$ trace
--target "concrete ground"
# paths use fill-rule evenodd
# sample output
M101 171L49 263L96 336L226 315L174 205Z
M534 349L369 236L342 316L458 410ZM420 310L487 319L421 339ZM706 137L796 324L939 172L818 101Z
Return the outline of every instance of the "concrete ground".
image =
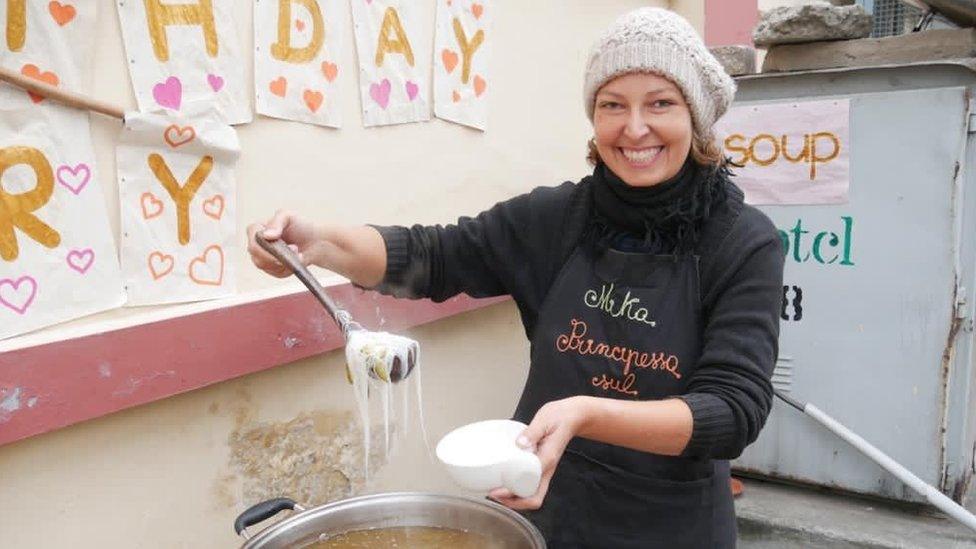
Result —
M787 547L801 547L807 549L859 548L884 549L906 549L911 548L940 549L976 548L976 533L955 521L934 510L910 508L893 504L799 487L781 485L746 478L744 493L736 499L739 530L739 547L746 549L769 549Z

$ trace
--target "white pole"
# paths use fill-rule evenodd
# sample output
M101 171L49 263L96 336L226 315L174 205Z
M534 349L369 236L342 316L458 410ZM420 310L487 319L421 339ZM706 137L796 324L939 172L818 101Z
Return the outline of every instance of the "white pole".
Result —
M976 517L971 513L938 490L923 481L917 476L861 437L838 422L812 404L807 403L804 407L803 411L849 443L922 495L933 505L976 532Z

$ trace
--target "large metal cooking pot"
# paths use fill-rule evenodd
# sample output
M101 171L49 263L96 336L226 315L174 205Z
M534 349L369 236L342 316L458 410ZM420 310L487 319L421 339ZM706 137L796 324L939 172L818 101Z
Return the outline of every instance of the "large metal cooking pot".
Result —
M343 500L306 510L288 498L277 498L260 503L243 512L235 522L235 531L247 539L241 549L264 549L299 548L329 536L357 530L391 527L420 526L451 528L489 536L507 549L545 549L546 543L538 530L521 515L499 504L483 499L449 495L404 492L370 495ZM287 509L297 509L298 513L250 537L245 529Z

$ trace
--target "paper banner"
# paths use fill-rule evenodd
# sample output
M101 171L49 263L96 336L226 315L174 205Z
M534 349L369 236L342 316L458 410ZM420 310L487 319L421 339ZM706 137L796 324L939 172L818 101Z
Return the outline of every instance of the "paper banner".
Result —
M420 18L424 10L415 2L407 0L351 0L355 38L359 60L361 97L364 125L371 126L423 121L429 120L428 65L429 51L421 41Z
M763 205L806 205L847 203L850 182L850 99L743 105L732 108L716 125L716 134L724 145L724 152L734 162L745 166L736 170L735 182L743 190L747 203Z
M494 7L490 0L438 0L435 34L434 85L435 115L440 118L485 131L487 119L487 99L489 88L488 64L490 57L490 36L489 29Z
M122 268L130 305L160 304L211 299L232 294L236 289L234 266L231 260L235 256L236 196L233 169L239 155L239 145L235 129L220 122L215 113L191 112L183 116L144 113L128 117L117 148L117 158L122 228Z
M268 116L339 128L341 123L338 95L338 81L345 77L346 68L340 66L341 46L344 42L345 21L340 18L339 0L255 0L254 32L255 44L255 92L257 112Z
M118 0L117 4L131 80L140 111L146 112L166 110L171 113L181 112L191 103L213 104L223 121L232 124L251 122L252 118L245 81L245 65L235 28L233 2L208 0L182 0L178 3L167 0Z
M99 186L87 112L74 110L11 86L0 84L0 339L122 305L125 299L117 257L106 213L104 195ZM7 31L0 36L0 64L53 85L81 90L89 80L96 0L74 0L70 3L14 1L0 2L0 25Z

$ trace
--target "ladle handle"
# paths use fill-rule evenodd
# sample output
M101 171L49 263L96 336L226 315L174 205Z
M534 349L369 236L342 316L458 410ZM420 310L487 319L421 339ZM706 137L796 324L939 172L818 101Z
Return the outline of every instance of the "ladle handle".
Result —
M290 268L293 272L326 309L344 333L347 331L350 320L347 313L339 308L327 294L321 285L299 258L297 254L291 250L283 240L279 239L272 241L267 240L259 234L255 234L255 240L262 248L273 256L284 265Z

